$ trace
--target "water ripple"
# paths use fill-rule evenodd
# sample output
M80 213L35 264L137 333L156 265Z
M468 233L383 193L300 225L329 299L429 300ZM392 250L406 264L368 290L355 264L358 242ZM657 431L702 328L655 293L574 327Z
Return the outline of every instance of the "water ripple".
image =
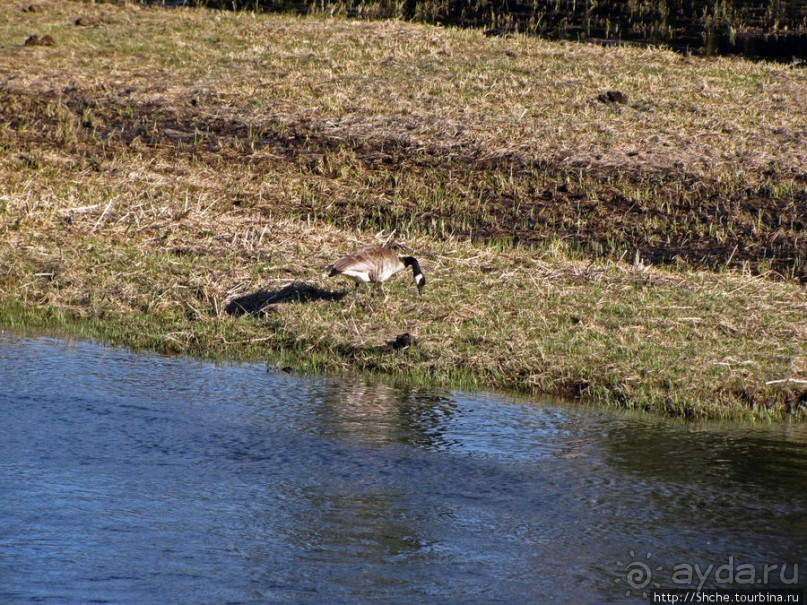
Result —
M0 561L0 601L229 602L351 602L371 600L402 602L619 602L624 596L624 565L631 552L650 555L667 574L674 564L699 561L721 564L729 556L756 564L800 562L807 544L803 520L807 507L807 432L791 425L755 429L709 425L698 426L502 397L353 380L295 378L252 364L210 364L50 338L22 338L2 332L0 342Z

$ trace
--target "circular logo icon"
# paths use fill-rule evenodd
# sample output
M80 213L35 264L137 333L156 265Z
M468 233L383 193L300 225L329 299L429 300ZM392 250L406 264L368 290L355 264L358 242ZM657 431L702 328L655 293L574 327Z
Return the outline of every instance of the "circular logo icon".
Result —
M645 561L638 560L634 551L630 551L630 556L632 560L626 563L617 560L617 565L620 567L621 575L613 581L618 584L624 581L628 587L624 596L630 596L633 589L639 591L646 588L652 583L654 588L660 588L659 582L653 582L653 570L647 562L652 557L651 553L646 553ZM664 568L657 566L654 571L660 571ZM646 598L648 596L647 592L642 592L642 596Z
M649 584L652 578L652 572L649 566L642 562L637 562L635 561L625 565L626 581L629 587L633 589L643 589Z

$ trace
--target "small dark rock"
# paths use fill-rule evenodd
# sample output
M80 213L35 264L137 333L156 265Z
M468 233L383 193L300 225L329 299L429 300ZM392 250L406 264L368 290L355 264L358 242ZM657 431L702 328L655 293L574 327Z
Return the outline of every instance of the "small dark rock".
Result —
M389 341L388 343L390 347L394 350L402 350L414 345L417 341L416 338L407 332L397 336L394 341Z
M34 46L38 45L51 46L55 45L55 41L53 37L49 35L46 35L40 38L38 35L31 35L25 40L24 45L27 46Z
M608 91L599 95L598 95L597 99L603 103L623 104L628 104L628 96L624 93L620 91Z

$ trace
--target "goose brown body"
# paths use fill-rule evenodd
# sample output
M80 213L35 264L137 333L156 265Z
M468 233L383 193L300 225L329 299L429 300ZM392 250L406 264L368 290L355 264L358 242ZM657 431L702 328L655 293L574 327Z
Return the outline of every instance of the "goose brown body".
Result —
M420 294L426 281L416 258L409 256L400 256L390 249L375 245L371 245L357 250L335 261L330 268L329 276L341 275L355 281L358 287L358 283L375 283L379 289L386 280L407 267L412 267L414 280Z

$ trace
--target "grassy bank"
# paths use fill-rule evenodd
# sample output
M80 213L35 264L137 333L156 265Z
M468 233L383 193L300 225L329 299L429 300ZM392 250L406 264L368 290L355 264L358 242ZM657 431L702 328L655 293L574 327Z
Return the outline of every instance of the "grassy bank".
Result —
M449 384L543 392L691 417L776 418L801 409L807 375L807 299L804 292L807 149L806 75L783 66L687 58L663 51L553 43L521 37L488 39L475 32L391 22L374 23L54 2L34 12L3 4L0 23L0 321L15 326L64 327L112 342L202 356L265 359L299 369L334 371L363 369ZM330 261L364 242L400 241L420 258L429 282L422 298L404 277L389 284L387 302L340 293L353 288L321 276ZM53 36L54 46L23 45L31 34ZM607 90L623 91L629 102L609 102ZM414 345L400 349L395 339L408 332ZM96 22L88 27L74 25L80 16Z

